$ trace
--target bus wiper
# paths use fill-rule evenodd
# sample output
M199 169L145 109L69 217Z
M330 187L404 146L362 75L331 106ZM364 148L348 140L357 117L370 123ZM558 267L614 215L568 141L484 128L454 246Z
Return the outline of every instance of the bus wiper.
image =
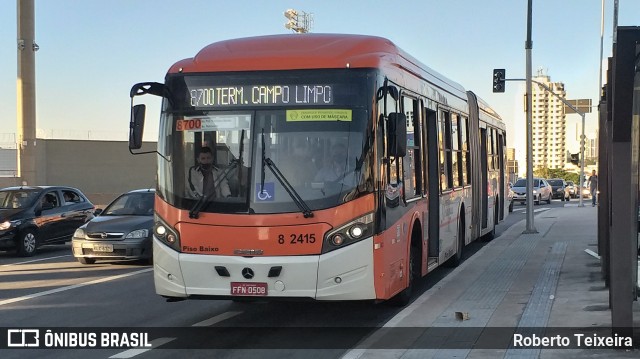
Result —
M195 219L199 219L199 214L204 206L208 201L213 194L207 194L200 197L194 206L189 213L189 218ZM229 166L225 170L222 175L218 177L218 178L214 183L213 187L216 188L228 177L235 168L240 167L241 160L232 160Z
M189 218L193 219L197 219L199 218L199 214L203 207L205 202L209 201L210 194L208 194L201 197L200 197L194 206L190 211L189 214Z
M267 157L265 152L264 127L262 130L262 155L261 190L261 194L264 190L264 186L265 172L264 167L267 166L282 185L287 193L288 193L294 202L299 208L306 219L314 216L314 215L309 206L304 201L282 173L271 159Z

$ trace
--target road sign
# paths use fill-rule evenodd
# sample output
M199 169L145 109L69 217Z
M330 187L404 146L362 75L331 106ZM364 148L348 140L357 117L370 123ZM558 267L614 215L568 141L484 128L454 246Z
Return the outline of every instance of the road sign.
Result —
M566 100L579 111L583 113L591 113L592 100L590 99L579 99L575 100ZM569 114L576 113L574 110L565 104L564 106L564 110L565 114Z

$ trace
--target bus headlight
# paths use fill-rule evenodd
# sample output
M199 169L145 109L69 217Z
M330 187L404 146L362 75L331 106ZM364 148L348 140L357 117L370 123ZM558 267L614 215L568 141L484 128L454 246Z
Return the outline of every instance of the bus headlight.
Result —
M357 223L349 229L349 233L352 238L357 239L361 237L363 237L362 236L366 230L366 229L363 224L359 223Z
M322 253L326 253L353 243L373 235L374 228L373 213L370 213L353 220L329 232L325 235L325 239L323 243Z
M159 239L162 243L179 252L180 250L180 243L178 233L170 226L160 217L156 214L154 217L155 221L153 229L154 236Z

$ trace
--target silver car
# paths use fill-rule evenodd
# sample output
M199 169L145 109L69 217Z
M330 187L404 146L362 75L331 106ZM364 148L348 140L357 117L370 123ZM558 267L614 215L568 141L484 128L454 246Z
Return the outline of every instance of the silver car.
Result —
M552 195L552 187L545 179L541 178L533 178L533 195L535 204L540 204L542 200L546 201L549 205L551 203ZM518 179L514 184L512 190L514 191L514 195L513 200L523 204L527 201L526 194L527 184L526 179Z
M76 230L72 239L72 249L74 257L82 264L93 264L97 260L132 259L142 259L152 263L152 235L155 191L151 189L131 191L119 196L94 218Z

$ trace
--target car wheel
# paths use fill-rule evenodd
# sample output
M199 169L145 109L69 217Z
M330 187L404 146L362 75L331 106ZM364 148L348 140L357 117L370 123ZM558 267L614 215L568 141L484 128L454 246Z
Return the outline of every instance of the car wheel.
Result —
M534 204L539 205L540 205L541 201L541 195L538 195L534 202Z
M548 198L546 202L548 203L546 204L551 204L552 196L553 195L549 194Z
M18 248L18 254L21 256L32 256L35 254L37 246L37 239L35 230L31 229L26 229L20 233L19 237Z
M96 261L96 259L90 258L78 258L78 261L82 264L87 265L94 264Z
M508 210L510 213L513 212L514 207L514 203L512 200L509 205Z

